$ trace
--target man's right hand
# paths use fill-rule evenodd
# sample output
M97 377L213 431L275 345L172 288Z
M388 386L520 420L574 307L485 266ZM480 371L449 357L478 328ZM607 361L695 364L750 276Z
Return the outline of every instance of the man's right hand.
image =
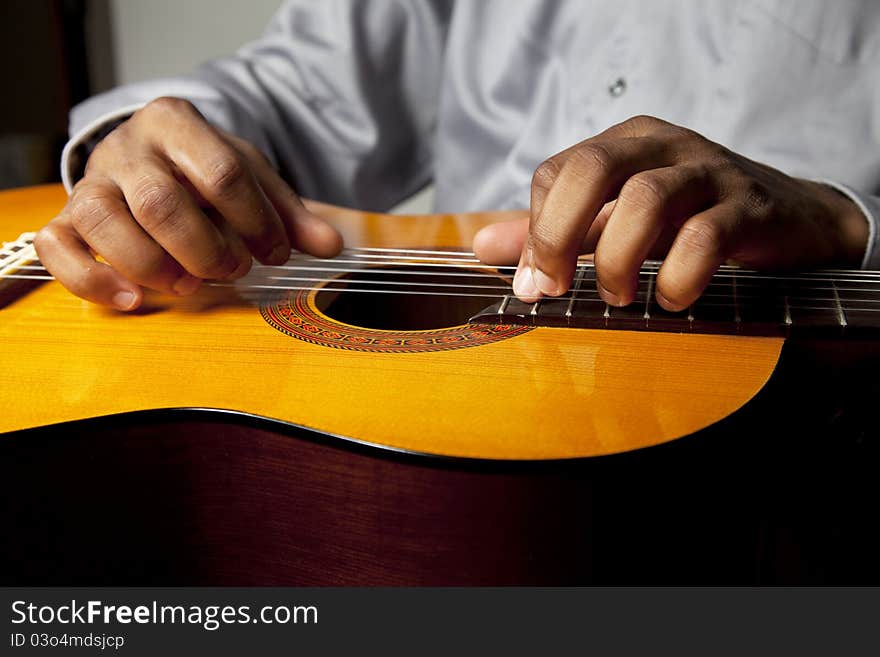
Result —
M34 244L43 265L69 290L80 297L121 310L133 310L141 304L144 287L180 296L196 292L203 279L235 279L249 272L253 256L263 264L276 265L286 262L293 247L324 258L337 254L343 241L335 229L308 211L298 197L252 144L212 127L187 100L162 97L145 106L103 139L89 157L84 177L76 184L63 211L37 234Z

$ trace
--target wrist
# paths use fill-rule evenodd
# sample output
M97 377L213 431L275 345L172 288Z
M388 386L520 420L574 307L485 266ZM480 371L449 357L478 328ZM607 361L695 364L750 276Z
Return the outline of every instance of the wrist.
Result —
M106 126L116 127L144 105L142 104L126 106L100 116L76 131L64 147L61 159L61 171L62 181L66 190L70 193L75 183L82 177L88 157L100 139L95 140L94 136L102 132L101 137L105 136L111 130L105 130Z
M857 204L848 195L831 185L812 181L808 184L813 186L827 218L827 226L830 242L833 246L833 264L857 268L861 266L866 252L870 232L869 219Z

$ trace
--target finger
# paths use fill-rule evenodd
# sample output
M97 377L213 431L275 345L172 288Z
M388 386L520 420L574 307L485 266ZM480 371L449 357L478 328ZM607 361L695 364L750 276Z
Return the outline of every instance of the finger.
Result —
M498 265L510 265L517 262L522 252L528 233L529 217L522 218L490 224L479 231L474 237L473 248L476 257L481 261L487 264Z
M544 172L540 166L536 172L536 176L540 175L547 179L537 182L545 184L536 184L534 180L531 191L531 208L533 217L541 214L543 203L557 174L573 152L590 143L605 143L613 140L632 139L673 132L681 129L676 126L651 116L636 116L611 126L599 133L560 152L547 160L543 165L549 165Z
M726 254L734 248L733 239L738 219L738 212L733 204L720 204L689 218L679 230L664 262L661 266L656 279L656 299L663 308L670 311L680 311L694 303L709 283L713 275L726 258Z
M280 217L292 246L297 249L319 257L332 257L339 253L343 245L342 237L334 227L306 209L299 197L279 175L261 153L250 144L241 140L235 140L236 146L241 149L250 164L261 187Z
M133 216L146 232L189 273L199 278L226 279L250 265L250 256L242 263L241 256L233 251L222 233L198 206L193 198L169 172L167 163L157 158L143 158L134 166L119 174L116 181L120 187Z
M226 277L229 279L237 279L245 275L250 271L252 264L251 252L235 229L213 208L209 207L204 209L205 214L209 217L220 232L225 240L231 253L239 264L238 268ZM289 259L289 252L284 260Z
M81 240L127 280L165 293L190 294L199 288L200 280L184 271L179 264L154 241L131 216L120 189L111 181L93 177L88 181L83 181L75 188L66 210L72 225Z
M554 296L567 291L575 268L577 255L594 220L604 205L615 196L623 182L639 171L667 166L670 154L663 142L650 138L627 138L605 143L587 142L571 152L560 166L560 160L552 158L539 167L533 180L533 199L536 192L540 198L542 188L547 188L538 214L532 213L529 235L523 251L523 264L531 270L520 277L523 286L515 292L524 300L534 300L544 294Z
M686 218L703 209L716 196L703 168L684 166L673 166L637 173L623 185L612 213L609 217L596 247L595 260L598 291L603 300L611 306L623 306L632 302L636 295L640 268L666 227L671 224L680 225Z
M600 211L592 223L583 241L580 251L582 254L589 253L594 253L599 240L606 224L613 211L616 204L616 199L605 204Z
M172 127L157 123L151 124L152 137L164 156L175 165L203 199L217 210L247 245L249 252L264 264L281 264L289 258L290 245L285 228L275 209L266 197L251 169L251 163L237 150L191 106L183 102L180 110L169 116ZM161 135L154 132L161 129Z
M89 301L125 311L133 310L140 305L143 297L141 288L127 279L109 265L96 261L90 252L88 247L79 237L70 222L63 215L51 222L37 233L34 240L34 246L41 261L48 271L67 289L74 294Z
M495 223L484 227L475 235L473 245L474 253L479 260L487 264L496 265L511 265L519 261L527 238L530 218L523 218ZM616 201L610 201L603 206L590 228L579 250L581 254L593 253L605 224L613 209Z

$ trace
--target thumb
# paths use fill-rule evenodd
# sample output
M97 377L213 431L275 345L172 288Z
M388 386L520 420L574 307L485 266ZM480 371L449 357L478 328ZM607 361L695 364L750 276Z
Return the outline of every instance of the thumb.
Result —
M473 246L474 253L479 260L487 264L496 265L514 265L518 262L528 234L529 226L529 216L516 219L490 224L479 231L474 237Z

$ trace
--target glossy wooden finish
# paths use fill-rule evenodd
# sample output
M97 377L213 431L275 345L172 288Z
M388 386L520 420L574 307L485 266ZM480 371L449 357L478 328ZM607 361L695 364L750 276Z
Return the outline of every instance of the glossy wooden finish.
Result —
M880 443L875 414L880 348L875 343L814 345L789 340L771 380L739 411L686 438L620 454L554 461L433 459L365 446L269 421L196 411L138 413L17 431L0 436L0 583L29 585L248 585L771 584L867 584L880 582L880 531L875 519L880 496ZM300 419L315 405L337 408L341 417L392 410L378 427L389 436L404 435L427 450L508 455L591 453L576 440L582 433L592 440L586 447L608 451L670 437L676 413L699 425L742 403L758 389L775 361L781 341L665 335L652 345L645 334L538 330L506 342L439 355L351 354L298 342L264 326L256 310L222 294L177 306L155 299L151 311L128 317L91 307L48 285L0 311L0 350L9 365L1 399L3 416L42 425L63 417L89 415L89 409L147 408L158 403L181 405L195 396L204 405L210 376L237 409L261 396L295 401L283 410ZM0 221L11 236L48 218L64 200L59 188L0 194ZM483 217L462 217L441 225L367 216L358 230L410 230L413 242L424 227L468 236ZM528 395L506 383L513 376L551 403L550 412L514 405ZM486 422L505 402L515 418L496 428ZM362 215L328 210L351 233ZM424 437L405 434L406 425L431 428ZM575 402L593 404L590 414L568 409ZM472 393L460 408L444 399ZM506 358L493 356L492 347L514 348ZM412 401L390 399L386 384ZM502 429L527 441L508 443ZM594 438L599 427L607 434L607 443ZM535 353L516 345L531 339Z
M236 416L199 412L135 414L7 434L0 439L0 524L6 529L0 545L0 582L5 584L158 585L346 585L827 584L880 583L880 529L875 519L880 496L880 439L873 410L880 386L865 377L880 366L878 346L832 343L832 351L788 341L778 370L758 396L733 416L697 434L651 448L609 456L552 462L472 461L406 456Z
M761 389L776 365L782 339L573 330L542 328L495 344L439 353L379 354L334 350L293 339L269 327L257 310L229 289L206 289L187 300L151 296L142 311L127 316L79 300L52 281L0 310L0 357L16 383L0 389L0 432L138 410L178 407L233 409L301 425L321 432L413 452L492 459L556 459L614 453L661 443L699 430L733 413ZM349 245L416 247L468 245L475 230L510 213L420 217L392 217L316 205L315 209L341 228ZM6 240L40 226L60 208L65 198L58 186L0 193L0 229Z

